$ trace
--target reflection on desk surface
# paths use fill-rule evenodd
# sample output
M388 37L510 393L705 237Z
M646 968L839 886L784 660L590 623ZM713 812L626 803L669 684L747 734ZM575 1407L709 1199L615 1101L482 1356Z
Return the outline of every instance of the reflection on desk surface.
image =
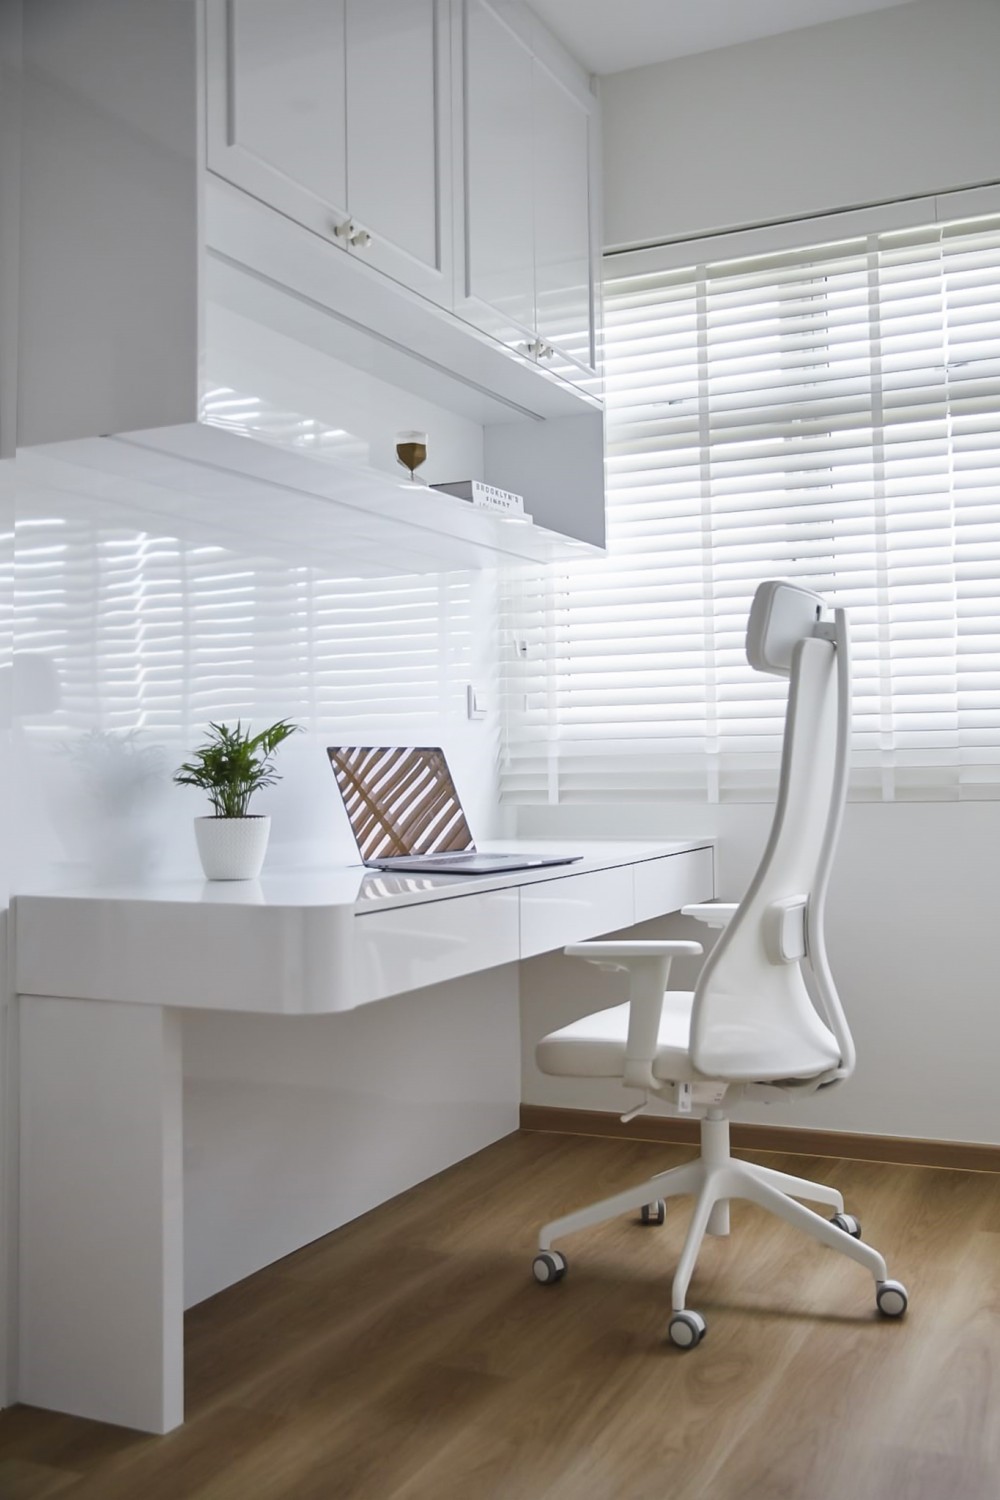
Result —
M711 837L669 841L560 841L560 850L582 856L578 863L479 875L379 872L360 865L268 870L256 881L206 881L202 878L137 880L126 884L83 880L74 872L67 872L60 881L17 894L19 898L57 898L106 903L204 904L280 908L351 907L363 914L364 910L422 903L532 883L576 877L594 871L657 859L713 845ZM510 841L487 845L483 852L545 853L551 842Z

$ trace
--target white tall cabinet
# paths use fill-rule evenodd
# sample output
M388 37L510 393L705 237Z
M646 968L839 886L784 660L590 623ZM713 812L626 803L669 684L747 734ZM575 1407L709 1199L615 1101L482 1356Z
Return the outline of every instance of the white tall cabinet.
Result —
M208 168L315 233L439 304L452 303L451 162L447 80L451 42L451 10L448 0L239 0L208 0L206 11L207 150Z

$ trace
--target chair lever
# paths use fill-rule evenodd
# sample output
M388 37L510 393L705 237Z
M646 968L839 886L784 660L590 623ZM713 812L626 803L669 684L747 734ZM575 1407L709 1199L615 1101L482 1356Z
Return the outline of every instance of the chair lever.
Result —
M620 1116L620 1121L624 1124L629 1122L635 1118L649 1107L650 1097L647 1091L642 1102Z

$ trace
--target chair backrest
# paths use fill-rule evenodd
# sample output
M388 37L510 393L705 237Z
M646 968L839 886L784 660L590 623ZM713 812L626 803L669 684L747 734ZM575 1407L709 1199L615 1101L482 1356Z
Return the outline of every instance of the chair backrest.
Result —
M704 965L695 991L690 1049L695 1066L708 1076L733 1079L842 1078L854 1068L854 1046L826 958L823 930L826 891L845 801L850 723L850 664L846 616L838 609L832 623L823 622L823 600L797 586L770 581L757 590L748 628L748 658L757 669L790 677L777 803L766 849L744 899ZM803 971L811 971L820 1020Z

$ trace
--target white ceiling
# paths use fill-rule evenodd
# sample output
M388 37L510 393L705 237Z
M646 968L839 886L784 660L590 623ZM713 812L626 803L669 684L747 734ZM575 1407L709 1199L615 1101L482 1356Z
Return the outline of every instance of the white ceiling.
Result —
M532 7L575 57L593 73L605 74L723 47L897 5L901 0L531 0Z

